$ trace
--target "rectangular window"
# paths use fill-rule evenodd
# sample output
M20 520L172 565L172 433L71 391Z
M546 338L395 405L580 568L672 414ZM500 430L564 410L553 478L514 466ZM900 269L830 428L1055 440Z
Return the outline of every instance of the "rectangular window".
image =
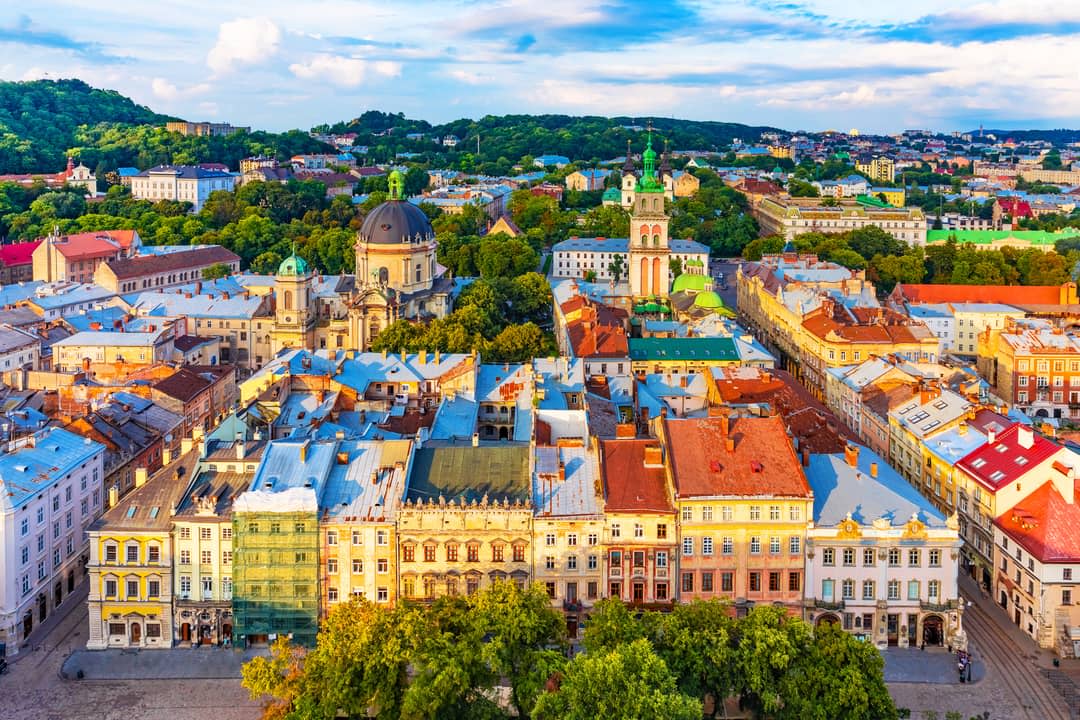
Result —
M760 554L761 550L761 542L760 537L752 536L750 539L750 554Z
M577 533L567 533L567 546L573 547L578 545L578 537Z
M682 592L687 593L692 593L694 588L694 574L690 572L682 573Z
M780 520L780 505L769 505L769 519L772 521L776 521Z
M469 543L467 546L467 562L479 562L479 544L475 543Z
M384 574L388 573L388 559L384 558L380 558L376 560L377 564L377 574Z
M789 591L794 592L800 591L801 587L801 574L795 570L788 573L789 587Z
M137 563L139 555L139 547L136 545L128 545L126 548L126 563Z
M777 571L771 571L769 574L769 588L770 592L779 592L781 589L781 573Z
M770 554L776 555L780 554L781 550L781 538L778 536L771 536L770 539L769 550Z
M112 579L106 579L104 585L104 591L105 597L110 598L116 597L117 593L117 582ZM25 582L24 585L25 588Z
M862 598L865 600L875 600L875 582L867 580L863 582L862 589Z
M663 551L656 551L656 567L661 568L666 568L668 563L668 557L667 552Z
M704 571L701 575L701 591L704 593L709 593L713 592L713 572L709 571Z
M831 579L822 579L822 600L826 602L832 602L834 598L834 581Z
M682 554L685 556L692 556L694 552L694 539L691 537L684 537L682 544Z
M711 556L713 553L713 538L709 537L704 537L701 542L702 554L706 556Z
M386 546L388 543L388 532L385 530L376 530L376 544L379 546Z
M338 535L337 531L331 530L327 532L326 536L327 538L327 545L332 546L336 546L338 543Z
M706 506L702 508L702 520L707 522L713 520L713 510L712 506Z
M749 573L749 592L761 592L761 573L757 571L753 571Z
M890 548L888 552L888 563L890 567L900 567L900 550L897 548Z
M436 549L434 545L424 545L424 562L435 562Z
M863 551L863 566L871 567L875 565L875 552L873 548L865 548Z
M789 536L789 555L797 555L801 554L801 536Z
M352 574L363 574L363 561L360 559L352 559Z
M722 506L721 511L722 520L726 522L730 522L733 518L733 510L731 506Z
M190 565L191 563L190 550L180 550L180 565Z
M916 580L912 580L908 582L908 587L907 600L920 600L920 582Z
M667 525L663 523L658 523L656 527L658 539L667 539Z
M117 547L114 545L106 545L105 548L105 561L108 563L115 563L117 560ZM41 547L39 542L39 552Z
M338 562L336 558L331 558L326 561L327 569L327 574L333 575L338 573Z
M722 555L733 555L733 538L729 536L722 537Z
M729 593L733 592L733 572L721 572L721 591L724 592Z
M545 536L545 546L554 546L556 543L556 535L553 533L547 533Z
M126 598L130 599L133 598L138 598L139 594L139 585L137 580L128 580L126 583Z
M835 550L832 548L824 548L822 551L822 561L823 565L828 566L835 566Z
M940 581L933 580L928 582L928 598L930 602L934 602L938 601L940 592Z
M150 579L147 583L147 587L148 589L147 594L149 598L158 598L160 595L160 581L155 579Z
M755 521L760 520L761 512L761 507L756 505L752 505L749 510L750 520Z
M910 567L919 567L921 558L921 553L919 549L909 549L909 558L908 563Z
M684 521L693 521L693 508L689 506L684 506L681 510L681 519Z
M208 565L212 563L212 551L208 550L202 550L200 557L201 564Z
M844 548L842 551L842 556L843 566L847 567L851 567L855 565L855 552L853 548Z
M644 538L644 526L639 523L634 523L634 538Z
M458 561L459 555L459 545L451 543L446 546L447 561L452 562Z
M351 539L352 545L362 545L362 535L361 531L357 530L353 530L351 533Z
M929 566L932 567L941 567L941 551L937 549L931 549L928 554Z

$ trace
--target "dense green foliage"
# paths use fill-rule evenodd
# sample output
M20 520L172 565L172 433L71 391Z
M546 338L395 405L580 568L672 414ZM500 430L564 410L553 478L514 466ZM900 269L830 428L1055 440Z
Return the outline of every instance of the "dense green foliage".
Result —
M857 270L866 269L868 279L875 283L879 293L886 294L898 283L1056 285L1069 281L1074 267L1080 262L1080 240L1061 240L1054 251L1005 247L999 250L981 249L970 243L958 243L953 240L924 247L912 246L895 239L875 225L860 229L837 234L807 233L795 237L794 244L797 251L816 254L821 258ZM759 260L762 254L779 252L785 244L780 237L757 238L747 246L743 255L750 260Z
M144 168L164 163L222 162L235 169L240 158L256 154L276 155L283 160L298 152L324 152L328 147L297 130L282 134L259 132L235 134L227 137L187 137L164 131L164 123L171 118L158 114L113 91L93 88L79 80L39 80L26 82L0 82L0 173L55 173L64 169L67 155L73 154L93 171L102 174L124 166Z
M714 717L722 713L721 701L732 697L757 717L779 720L813 719L888 720L898 717L882 677L883 660L876 648L829 624L815 629L771 605L757 608L736 620L725 603L714 601L677 605L666 613L633 611L614 599L597 603L585 628L584 652L567 661L565 624L539 583L524 591L510 583L499 583L471 597L444 597L427 607L404 603L392 609L359 600L335 607L320 630L316 647L306 653L280 640L269 658L255 658L243 668L244 685L256 697L267 697L264 718L316 720L344 715L385 719L454 718L502 720L513 716L538 720L696 720L710 706Z
M639 152L644 142L644 132L631 128L643 126L644 120L625 117L608 118L596 116L577 117L562 115L488 115L476 120L462 119L434 126L427 122L408 119L402 115L369 111L350 121L316 127L316 131L339 133L354 132L358 134L356 143L369 146L369 156L378 162L386 161L399 152L420 152L436 163L463 169L467 166L485 174L502 174L508 172L513 163L524 158L530 166L533 157L548 154L556 154L586 161L601 161L625 155L628 139ZM714 150L729 145L733 138L754 139L773 128L749 126L731 123L654 118L656 133L667 140L669 147ZM432 140L454 134L462 142L454 149L437 146ZM422 140L406 139L408 133L426 133ZM476 152L476 136L480 137L480 153Z

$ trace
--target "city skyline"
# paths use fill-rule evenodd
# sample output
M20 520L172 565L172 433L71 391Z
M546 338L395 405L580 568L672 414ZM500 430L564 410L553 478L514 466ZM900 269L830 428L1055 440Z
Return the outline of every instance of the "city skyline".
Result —
M843 1L716 3L671 2L658 6L624 0L474 3L387 6L369 2L240 4L223 17L210 2L189 3L182 9L120 2L106 8L80 0L46 0L35 5L0 9L0 43L10 48L0 72L2 80L72 77L118 91L155 110L193 120L221 120L273 131L350 119L369 109L398 112L435 123L488 114L549 113L675 117L774 126L790 130L858 129L865 133L898 132L909 127L965 131L979 128L1035 129L1080 126L1080 93L1073 82L1080 8L1037 3L914 0L901 7L858 7Z

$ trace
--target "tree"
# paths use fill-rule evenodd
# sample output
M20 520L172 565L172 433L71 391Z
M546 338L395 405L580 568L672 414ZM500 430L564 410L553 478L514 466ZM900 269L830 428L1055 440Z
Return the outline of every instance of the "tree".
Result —
M796 177L791 179L788 183L787 190L788 194L793 197L819 197L819 191L817 187L806 181Z
M732 646L735 624L729 613L729 607L724 602L695 600L689 604L676 605L670 613L660 616L654 642L657 652L677 679L680 691L692 697L701 698L711 696L714 702L714 712L736 689L736 679L732 668L733 650Z
M757 606L740 621L732 665L741 686L739 690L745 704L760 715L772 715L782 708L786 700L782 692L782 680L795 663L800 654L806 652L810 639L810 627L801 620L790 618L784 609L771 606Z
M203 269L202 274L202 278L206 280L215 280L221 278L228 277L232 271L229 265L225 263L216 263Z
M677 257L671 257L669 260L669 272L672 278L676 278L683 273L683 264L681 259Z
M746 260L755 261L759 261L764 254L775 254L781 252L785 245L785 241L783 237L775 235L755 239L744 248L743 256Z
M264 720L278 720L287 717L295 701L302 693L303 664L304 650L292 646L286 637L282 636L271 645L269 658L257 656L242 667L242 686L249 690L252 699L264 698Z
M519 717L528 717L548 678L563 667L566 626L562 613L553 609L547 593L539 583L521 590L511 581L498 581L485 592L474 595L470 600L470 608L474 621L484 633L482 656L489 669L510 681L512 705Z
M641 622L633 616L627 606L616 598L601 599L594 605L592 613L585 627L582 644L587 653L597 653L615 648L645 637L645 630Z
M775 716L780 720L830 720L837 717L855 720L896 720L897 712L883 679L883 657L872 644L860 641L834 624L826 623L815 628L812 640L796 658L790 671L783 676L780 685L783 704Z
M582 236L611 238L628 237L630 228L629 223L629 215L621 206L613 205L594 207L584 215L581 231Z
M614 280L614 282L619 283L625 270L625 260L623 255L619 254L615 254L609 263L607 268Z
M700 701L679 692L673 675L645 639L640 639L600 652L589 652L579 655L567 665L565 674L553 680L551 689L538 698L533 716L534 720L594 720L601 717L607 720L698 720L703 712Z
M522 362L535 357L549 357L557 354L557 348L552 338L532 322L519 325L508 325L494 338L484 359L493 362Z
M60 191L62 192L49 192L41 195L30 204L31 212L44 219L71 219L83 214L86 209L86 201L80 192Z

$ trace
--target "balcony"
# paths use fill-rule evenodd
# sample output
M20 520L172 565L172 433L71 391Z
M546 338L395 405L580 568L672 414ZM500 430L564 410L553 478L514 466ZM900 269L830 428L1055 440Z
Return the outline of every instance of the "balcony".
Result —
M563 610L569 612L581 612L584 608L584 603L580 600L563 600Z
M826 601L820 599L814 598L809 601L812 607L825 610L841 611L845 609L845 603L843 600L835 602Z
M948 612L957 609L959 606L959 600L952 600L944 603L934 603L926 601L920 601L920 610L924 612Z

